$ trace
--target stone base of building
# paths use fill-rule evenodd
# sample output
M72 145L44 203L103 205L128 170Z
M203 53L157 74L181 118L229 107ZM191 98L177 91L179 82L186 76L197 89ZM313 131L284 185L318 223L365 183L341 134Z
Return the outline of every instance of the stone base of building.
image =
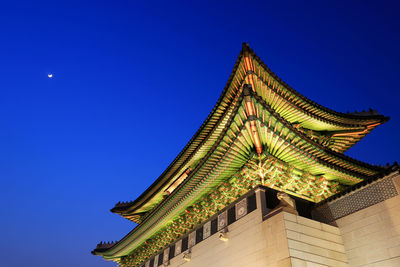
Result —
M242 219L228 226L227 240L222 241L217 234L192 247L190 261L189 263L183 257L174 257L169 262L169 266L213 267L254 266L275 266L279 267L298 266L347 266L348 263L342 238L338 227L331 226L283 211L277 213L273 216L263 220L258 209Z
M287 208L270 208L277 203L271 203L271 191L267 188L259 187L194 230L187 236L164 250L158 255L144 264L145 267L169 266L174 267L180 266L201 267L242 267L251 266L292 267L348 266L383 267L400 266L400 175L396 173L388 176L320 206L315 207L299 202L297 206L300 215ZM369 194L369 198L365 198L364 194ZM360 199L364 199L364 203L359 203ZM172 256L170 249L175 250Z

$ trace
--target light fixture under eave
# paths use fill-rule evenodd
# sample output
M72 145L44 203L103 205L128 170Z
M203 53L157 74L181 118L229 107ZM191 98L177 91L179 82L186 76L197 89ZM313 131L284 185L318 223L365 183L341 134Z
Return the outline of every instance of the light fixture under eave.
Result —
M183 255L183 259L186 261L190 261L191 259L191 252L189 251L190 252L185 252Z
M229 240L228 234L228 230L229 229L225 228L223 230L219 232L219 236L218 237L221 241L226 242Z

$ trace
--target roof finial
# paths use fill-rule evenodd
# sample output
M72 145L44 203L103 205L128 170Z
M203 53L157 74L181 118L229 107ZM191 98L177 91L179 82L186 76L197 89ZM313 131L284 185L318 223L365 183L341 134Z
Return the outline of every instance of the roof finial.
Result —
M244 42L242 44L242 50L244 51L248 51L250 48L248 43Z

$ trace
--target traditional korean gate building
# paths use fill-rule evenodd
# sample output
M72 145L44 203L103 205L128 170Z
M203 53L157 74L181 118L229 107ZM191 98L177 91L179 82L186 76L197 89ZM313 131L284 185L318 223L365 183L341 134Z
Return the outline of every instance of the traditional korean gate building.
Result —
M153 184L134 201L117 203L111 211L139 224L119 242L98 244L92 253L125 266L183 266L280 266L400 266L400 176L397 164L380 167L359 161L342 154L378 126L389 120L375 111L346 114L330 110L304 97L277 77L245 43L226 86L213 110L195 135L170 165Z

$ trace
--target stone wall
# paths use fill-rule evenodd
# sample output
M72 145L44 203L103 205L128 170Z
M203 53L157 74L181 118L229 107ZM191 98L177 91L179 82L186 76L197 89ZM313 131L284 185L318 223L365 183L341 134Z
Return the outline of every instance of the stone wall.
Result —
M288 213L284 213L284 221L289 250L292 266L300 267L313 266L334 266L341 267L347 266L347 259L341 235L339 229L336 227L298 216Z
M336 224L339 226L343 239L350 266L378 267L379 266L383 267L400 266L400 197L397 193L397 196L387 199L379 203L366 208L359 211L336 220ZM400 192L400 175L384 178L387 180L392 180L398 192ZM379 192L375 192L377 195Z
M170 266L211 267L225 267L266 266L279 266L278 263L289 256L287 244L283 233L284 229L283 220L272 219L269 223L263 224L259 209L228 226L228 240L224 242L220 240L218 234L212 236L191 248L191 260L188 262L181 257L176 257L170 260Z
M266 214L270 211L266 206L265 196L261 188L256 191L257 201L257 208L219 231L191 247L184 252L164 262L164 266L216 267L246 267L269 266L273 267L310 266L347 266L347 260L340 232L338 228L283 211L279 212L273 212ZM227 240L223 241L218 236L227 228ZM191 258L188 262L185 258ZM166 255L168 252L159 255ZM240 205L239 201L236 206Z
M228 241L222 241L215 235L192 247L190 261L186 261L182 256L172 258L169 262L169 266L212 267L247 267L268 266L275 267L338 266L347 266L347 260L339 229L336 227L324 224L299 216L284 212L277 213L263 221L259 209L228 226Z
M176 242L174 246L174 256L167 257L169 252L167 248L143 266L200 267L248 267L266 266L277 267L308 267L337 266L391 267L400 266L400 174L391 175L348 194L325 205L324 209L330 208L329 214L336 216L335 220L328 221L331 225L283 211L271 211L267 206L267 200L262 188L256 189L255 194L248 196L228 207L213 219L196 229L190 234L185 242L189 244L183 249L182 240ZM190 240L195 240L200 228L203 235L200 242L193 241L192 247ZM221 232L226 231L227 240L223 241L219 237ZM364 200L361 196L369 194L364 203L355 203ZM208 228L212 228L215 221L214 230L207 234ZM225 221L225 225L220 228L221 221ZM241 210L245 210L241 216ZM353 209L357 210L349 213Z

